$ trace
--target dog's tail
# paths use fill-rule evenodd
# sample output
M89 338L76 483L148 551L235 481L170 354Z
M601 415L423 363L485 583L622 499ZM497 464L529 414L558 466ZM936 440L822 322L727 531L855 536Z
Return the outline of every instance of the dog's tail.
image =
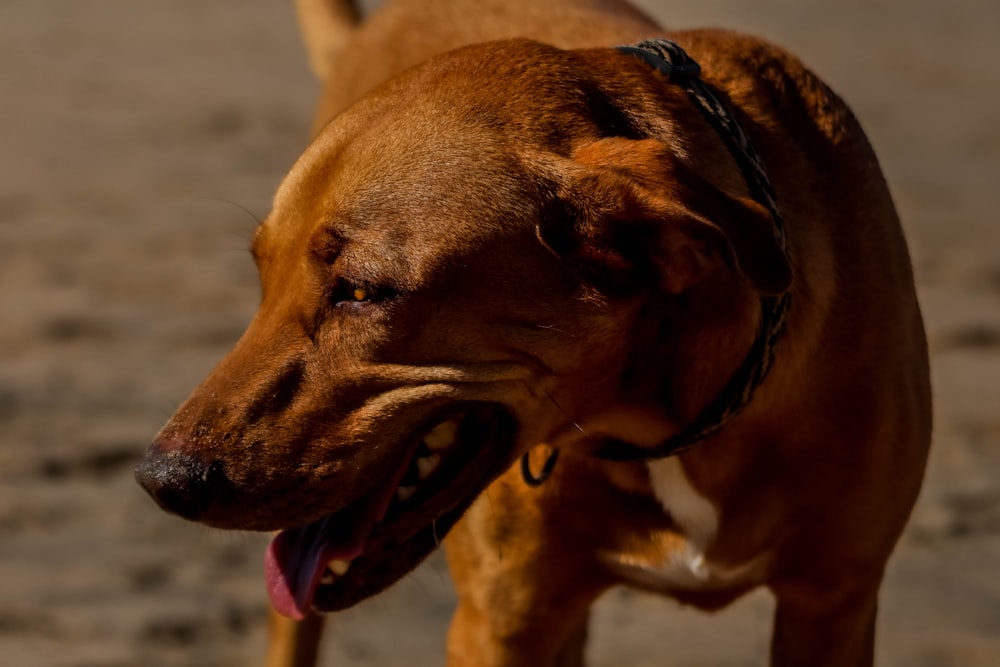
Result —
M325 81L330 71L332 62L344 47L360 22L360 13L352 0L294 0L303 41L307 51L311 68L319 79Z

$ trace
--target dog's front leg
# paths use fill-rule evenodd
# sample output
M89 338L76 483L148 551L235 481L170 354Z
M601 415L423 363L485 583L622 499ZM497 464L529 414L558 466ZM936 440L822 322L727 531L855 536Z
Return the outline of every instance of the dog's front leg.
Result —
M268 649L265 667L312 667L316 666L324 621L323 617L312 613L301 621L285 618L272 609L269 612L268 626L269 630Z
M878 585L876 581L869 584L854 582L837 587L802 585L785 585L775 588L778 603L776 611L771 650L771 667L869 667L873 664Z
M589 605L613 582L596 563L587 545L571 543L570 536L556 525L552 510L559 493L555 488L529 489L516 473L510 472L491 486L453 530L446 541L449 564L458 593L459 603L448 636L448 663L449 667L582 667Z
M587 634L588 614L585 610L582 617L566 636L566 628L561 621L554 625L550 619L537 621L533 633L524 633L506 638L493 627L495 620L481 610L472 609L469 605L460 603L452 622L448 638L448 667L472 667L528 665L538 665L544 667L583 667ZM557 640L562 639L561 646Z

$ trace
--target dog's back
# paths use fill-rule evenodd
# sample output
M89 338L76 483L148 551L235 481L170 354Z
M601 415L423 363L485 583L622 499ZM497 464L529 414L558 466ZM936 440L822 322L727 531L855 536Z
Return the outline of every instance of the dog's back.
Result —
M522 37L564 48L580 48L630 43L663 32L653 20L621 0L550 0L543 2L528 0L402 0L385 4L361 22L351 0L297 0L300 21L314 71L324 82L324 90L316 116L315 130L381 82L433 56L462 46L496 40Z

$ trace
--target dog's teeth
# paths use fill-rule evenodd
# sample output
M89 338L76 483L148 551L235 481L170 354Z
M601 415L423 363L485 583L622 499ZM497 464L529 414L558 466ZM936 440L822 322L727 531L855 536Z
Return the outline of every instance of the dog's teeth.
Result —
M331 585L335 582L335 578L334 574L327 570L322 577L319 583L322 585Z
M426 479L436 468L439 465L441 458L439 454L433 454L429 456L418 458L416 462L419 478L422 480Z
M425 436L424 441L425 445L432 451L439 451L449 447L455 442L458 429L458 421L453 419L439 424L430 432Z
M342 576L348 572L351 562L337 559L334 559L329 562L327 566L332 573L337 576Z
M417 488L416 486L401 486L397 488L396 493L397 499L400 501L405 501L408 499L416 492Z

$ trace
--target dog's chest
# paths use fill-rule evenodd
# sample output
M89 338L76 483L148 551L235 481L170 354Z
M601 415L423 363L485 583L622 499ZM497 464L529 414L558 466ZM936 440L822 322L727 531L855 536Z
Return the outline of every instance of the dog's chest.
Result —
M661 546L654 557L632 558L622 554L618 563L626 568L629 578L643 587L658 589L691 591L723 589L741 584L754 577L761 567L758 559L736 566L724 566L707 559L706 553L715 541L719 525L719 514L715 506L693 487L677 456L648 463L650 482L655 495L666 513L671 516L678 530L659 540Z

